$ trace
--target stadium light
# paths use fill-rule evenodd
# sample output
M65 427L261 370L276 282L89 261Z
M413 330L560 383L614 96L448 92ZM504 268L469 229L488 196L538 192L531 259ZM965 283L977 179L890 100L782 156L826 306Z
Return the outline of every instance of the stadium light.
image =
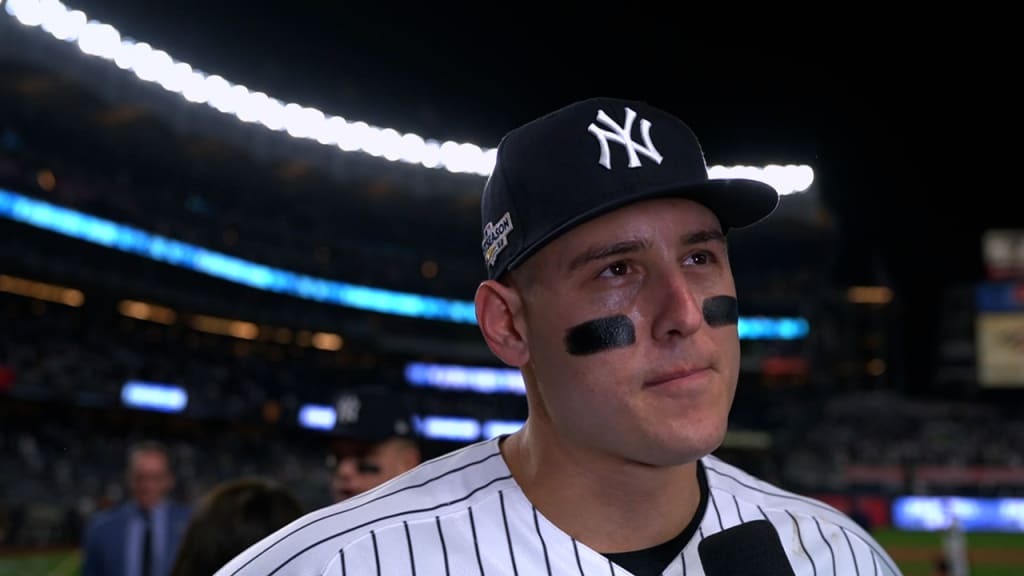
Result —
M477 419L452 416L429 415L423 416L417 415L413 417L413 422L419 435L428 439L464 442L471 442L479 439L481 432L481 424Z
M511 434L521 429L525 422L520 420L488 420L483 423L483 439L488 439L507 434Z
M405 370L405 381L415 387L423 387L455 391L466 391L484 394L509 393L525 396L525 385L521 373L518 369L475 366L465 366L449 364L436 364L413 362L407 364Z
M475 323L475 309L472 301L464 301L358 285L313 276L261 264L166 237L8 191L0 188L0 217L8 219L123 252L140 256L252 288L323 303L395 315L471 324Z
M195 104L204 104L246 122L257 122L274 131L284 131L294 138L310 139L345 152L360 152L373 156L435 169L488 176L495 165L496 149L451 141L439 142L414 133L403 133L393 128L373 126L361 121L353 121L296 103L284 102L213 74L205 73L144 42L129 39L113 26L89 18L83 12L70 9L57 0L7 0L6 11L25 26L38 27L56 39L76 43L83 53L107 60L147 82L153 82ZM744 177L763 181L773 185L782 195L806 190L813 181L813 170L807 165L794 166L768 165L763 167L747 166L713 166L708 170L713 178Z
M129 380L123 385L121 395L122 402L125 407L168 413L181 413L188 404L188 393L184 388L174 385L155 382L147 382L135 380Z
M0 188L0 216L46 230L193 271L248 287L323 303L395 315L470 324L476 324L475 306L472 301L450 299L346 283L265 265L173 239L12 192ZM738 321L739 338L746 340L792 340L805 338L809 331L809 322L801 317L779 317L741 316Z
M300 427L318 430L330 430L334 428L337 421L337 414L334 407L328 405L310 404L303 404L300 408L298 415L298 423Z

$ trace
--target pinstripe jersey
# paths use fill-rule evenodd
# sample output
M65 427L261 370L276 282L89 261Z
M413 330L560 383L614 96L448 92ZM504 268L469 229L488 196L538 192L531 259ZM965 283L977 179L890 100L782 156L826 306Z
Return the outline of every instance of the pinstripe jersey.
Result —
M215 576L488 575L544 575L629 576L629 572L559 529L534 508L514 480L499 451L499 439L481 442L432 460L366 493L308 514L257 543L218 571ZM746 521L766 518L776 527L795 574L816 576L843 575L862 576L901 574L887 553L851 519L824 503L779 489L709 455L702 459L708 486L707 503L696 533L663 572L664 576L694 576L704 574L698 554L698 543L705 537Z

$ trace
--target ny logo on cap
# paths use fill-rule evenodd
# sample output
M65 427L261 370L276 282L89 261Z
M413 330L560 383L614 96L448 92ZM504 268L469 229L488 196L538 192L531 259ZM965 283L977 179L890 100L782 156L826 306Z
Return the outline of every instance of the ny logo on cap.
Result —
M641 119L640 128L644 145L642 146L633 140L631 135L633 123L636 117L636 112L629 107L625 107L625 121L623 127L616 124L603 110L599 110L596 119L610 129L602 129L592 122L588 127L588 131L598 139L600 146L600 157L598 162L607 169L611 169L610 155L608 141L611 140L624 146L629 159L628 167L633 168L642 166L637 153L641 153L660 165L662 157L653 144L650 138L650 131L651 123L645 119Z
M361 402L358 396L352 395L343 395L338 400L336 404L337 421L342 424L354 424L358 422L360 416Z

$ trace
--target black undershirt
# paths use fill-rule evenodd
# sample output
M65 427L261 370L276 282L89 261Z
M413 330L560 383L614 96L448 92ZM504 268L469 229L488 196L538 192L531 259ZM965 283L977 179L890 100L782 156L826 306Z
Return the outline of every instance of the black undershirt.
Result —
M649 548L635 551L615 553L603 553L603 555L616 564L628 570L636 576L659 576L671 562L675 560L697 530L704 516L708 500L708 490L705 470L702 462L697 460L697 473L700 495L700 500L696 513L690 522L678 535L663 543Z

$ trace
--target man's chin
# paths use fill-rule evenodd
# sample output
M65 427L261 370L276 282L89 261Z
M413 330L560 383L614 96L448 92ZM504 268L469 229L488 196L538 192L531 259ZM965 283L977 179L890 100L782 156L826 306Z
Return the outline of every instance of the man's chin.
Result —
M718 450L725 440L725 429L698 438L688 437L670 446L664 446L657 458L658 465L667 466L674 466L692 463Z

